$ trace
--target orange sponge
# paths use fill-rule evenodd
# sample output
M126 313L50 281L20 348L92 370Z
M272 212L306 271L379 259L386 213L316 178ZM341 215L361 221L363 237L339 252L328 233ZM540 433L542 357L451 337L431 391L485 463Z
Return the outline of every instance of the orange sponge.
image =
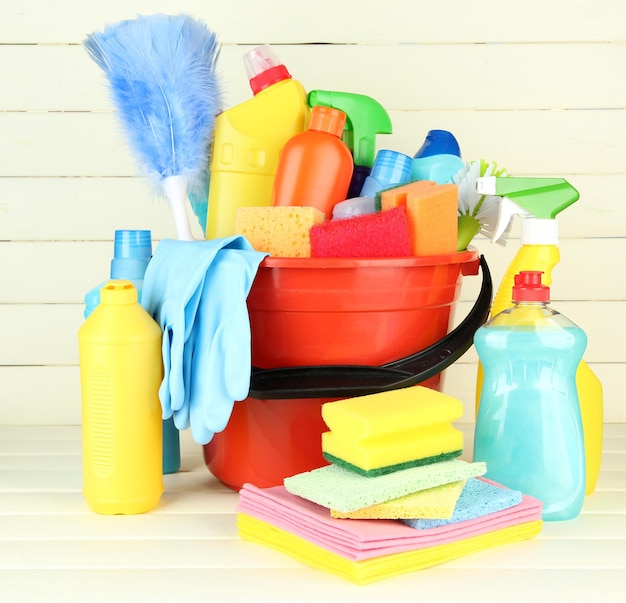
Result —
M406 204L409 193L421 193L432 188L436 183L432 181L424 180L410 182L399 186L384 190L377 194L377 202L380 195L380 204L376 203L380 210L385 211Z
M453 184L442 184L428 187L420 191L409 191L406 202L411 234L411 242L413 255L420 256L455 253L457 249L458 229L458 186Z
M311 257L310 229L313 225L322 223L325 219L324 213L316 208L299 206L264 206L262 207L242 207L237 210L235 226L235 234L244 235L255 250L268 253L277 257Z
M453 184L437 184L431 181L419 180L380 192L380 207L384 212L399 206L406 205L411 237L411 244L412 254L418 256L454 253L457 249L458 229L458 186Z

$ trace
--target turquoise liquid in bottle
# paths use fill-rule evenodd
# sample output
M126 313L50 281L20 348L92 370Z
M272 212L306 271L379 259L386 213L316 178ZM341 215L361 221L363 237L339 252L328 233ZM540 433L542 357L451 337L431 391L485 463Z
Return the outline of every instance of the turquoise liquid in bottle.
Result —
M484 368L484 378L475 431L474 460L487 462L487 478L542 500L544 520L564 520L576 517L581 509L585 494L585 456L582 426L575 376L587 342L585 333L567 318L549 307L549 288L540 284L541 272L521 272L516 278L514 293L515 306L499 314L476 332L474 343Z

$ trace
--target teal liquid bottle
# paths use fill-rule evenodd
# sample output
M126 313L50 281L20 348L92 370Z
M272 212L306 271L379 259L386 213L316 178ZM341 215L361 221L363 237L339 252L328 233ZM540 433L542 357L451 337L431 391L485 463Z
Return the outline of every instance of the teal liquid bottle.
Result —
M587 344L586 333L567 318L549 306L550 288L541 284L541 271L524 271L516 275L513 290L514 306L496 315L475 333L474 343L484 369L484 377L475 429L474 460L486 462L488 478L541 500L543 504L543 520L571 520L578 515L584 502L586 482L585 450L580 409L576 385L576 371Z
M110 278L129 280L137 291L138 300L141 301L144 275L148 264L152 256L152 247L151 232L147 230L116 230L114 234L114 255L110 265ZM180 452L180 436L172 417L163 421L162 429L163 437L163 457L162 468L164 474L176 473L180 468L181 461ZM108 281L104 281L89 291L85 296L84 319L88 318L100 303L100 292Z

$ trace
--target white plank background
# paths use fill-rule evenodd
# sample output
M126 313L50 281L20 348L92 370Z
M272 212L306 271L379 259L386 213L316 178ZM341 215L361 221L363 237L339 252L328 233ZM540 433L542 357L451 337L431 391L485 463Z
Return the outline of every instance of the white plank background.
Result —
M395 133L379 137L379 146L413 154L430 128L450 129L460 142L464 159L494 159L515 175L563 176L581 191L581 200L560 215L562 261L554 271L553 304L585 328L590 342L585 357L605 387L605 417L608 422L626 422L626 407L621 398L626 350L626 287L623 268L626 249L626 4L621 0L529 0L518 4L492 0L423 2L394 0L385 3L317 0L314 9L290 0L209 3L198 0L131 1L23 0L3 4L0 22L0 371L0 424L78 425L80 421L76 332L82 321L82 295L107 276L115 228L148 228L156 241L175 235L170 211L138 174L112 113L101 73L80 45L86 34L110 22L152 12L187 12L206 21L218 34L223 46L219 65L225 108L250 97L241 58L252 45L270 43L304 87L355 91L375 97L390 111ZM471 350L447 372L446 390L465 401L465 421L472 421L476 355ZM514 238L505 249L482 240L475 242L490 264L496 286L519 243ZM461 318L478 291L478 278L466 278L456 317Z
M0 32L0 599L12 603L39 601L360 601L626 601L624 566L626 470L623 389L626 354L626 210L626 3L622 0L528 0L516 3L497 0L390 0L386 2L319 0L312 5L288 0L213 2L198 0L56 0L22 0L2 3ZM219 66L225 108L250 97L240 57L255 44L270 43L304 87L355 91L375 97L390 111L395 133L379 137L378 146L413 154L430 128L449 129L458 137L465 159L494 159L515 175L563 176L581 191L581 200L560 215L561 261L554 271L553 304L585 328L589 341L585 358L604 384L606 424L601 474L596 492L586 499L582 515L572 522L548 524L535 540L480 553L428 570L361 588L304 567L289 558L237 539L234 518L236 496L212 478L188 432L183 433L183 471L165 478L166 491L158 509L143 516L107 518L89 512L80 493L80 404L77 334L82 318L84 293L107 276L116 228L148 228L155 242L175 234L169 208L140 177L119 130L100 72L80 46L85 35L107 23L156 11L189 13L204 20L217 32L223 45ZM472 349L446 372L445 389L465 402L464 430L471 450L476 354ZM506 249L480 239L475 244L487 257L496 286L518 247L518 224ZM479 277L467 277L456 312L457 321L468 311L479 287Z

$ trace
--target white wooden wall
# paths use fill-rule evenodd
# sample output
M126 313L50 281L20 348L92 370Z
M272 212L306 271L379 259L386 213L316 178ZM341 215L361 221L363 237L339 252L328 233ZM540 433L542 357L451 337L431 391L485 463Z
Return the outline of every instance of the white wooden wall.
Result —
M0 24L0 424L79 424L80 412L77 331L82 321L84 292L108 276L115 228L150 228L154 241L176 235L168 206L154 197L138 173L117 127L100 72L80 45L86 34L118 20L155 12L187 12L206 21L224 44L219 65L227 107L250 97L241 58L251 46L269 42L304 87L352 91L373 96L389 110L395 133L379 137L379 146L413 154L430 128L450 129L460 142L464 159L494 159L515 175L565 177L581 191L581 200L560 215L562 261L553 272L553 304L586 330L589 342L585 358L604 383L606 421L626 422L626 406L623 397L626 356L626 208L626 3L622 0L472 0L405 1L327 0L305 3L288 0L234 0L230 2L121 0L21 0L3 2ZM472 421L476 355L472 349L447 372L446 390L466 402L466 420ZM518 246L518 239L503 248L478 239L477 246L486 256L497 284ZM478 289L478 278L467 278L457 316L466 312Z

